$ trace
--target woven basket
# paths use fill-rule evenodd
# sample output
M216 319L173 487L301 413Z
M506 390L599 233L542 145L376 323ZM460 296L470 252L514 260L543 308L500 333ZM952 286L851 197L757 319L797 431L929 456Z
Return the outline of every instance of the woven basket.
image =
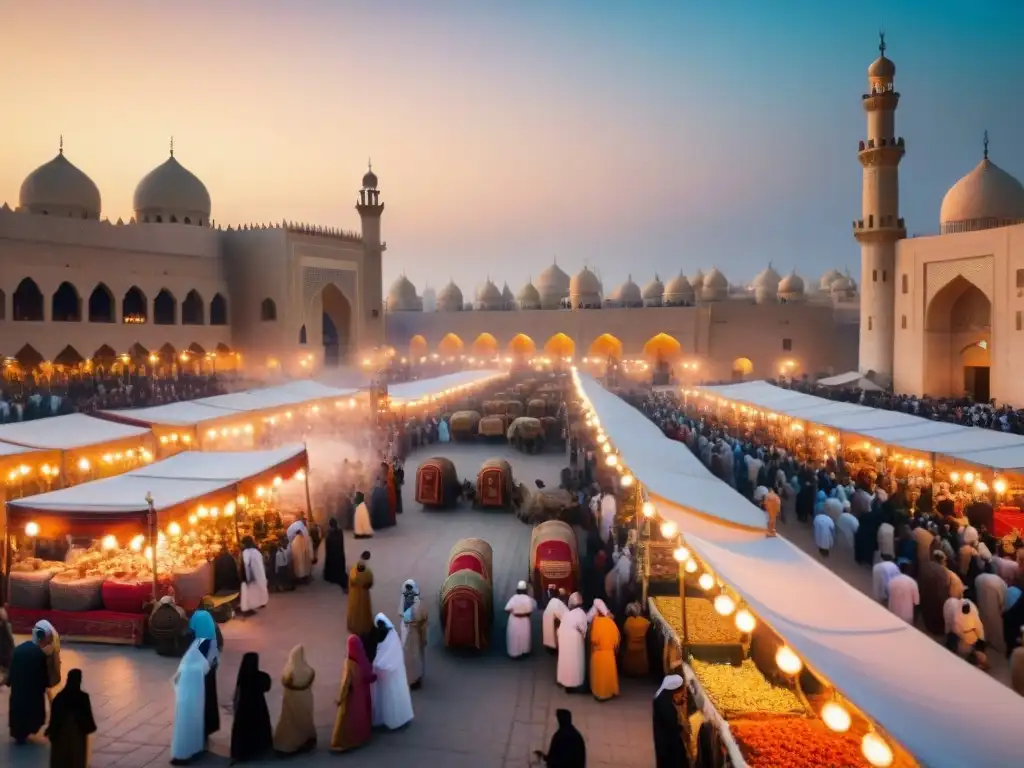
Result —
M466 538L458 541L453 547L450 552L449 559L449 563L458 555L464 552L472 552L479 555L484 564L487 577L489 580L493 572L493 550L490 544L483 539L475 538Z
M9 583L10 587L9 600L11 607L37 610L50 608L50 583L54 575L54 571L44 570L39 571L12 571L9 576Z
M60 578L54 578L50 583L50 601L53 610L76 612L99 610L103 608L102 589L107 577L103 575L82 578L65 580Z

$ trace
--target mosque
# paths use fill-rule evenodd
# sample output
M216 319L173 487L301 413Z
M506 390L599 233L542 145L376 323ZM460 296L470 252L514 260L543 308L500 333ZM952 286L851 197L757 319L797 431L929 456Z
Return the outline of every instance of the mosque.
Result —
M0 209L0 348L6 364L27 370L49 365L73 368L94 363L150 368L236 367L241 362L298 372L344 361L351 352L382 345L384 328L381 276L381 217L383 210L377 178L371 167L363 177L356 206L361 222L361 233L288 222L225 228L214 224L210 194L203 182L180 163L171 144L170 157L143 177L134 191L134 215L128 222L104 218L99 187L65 155L62 138L58 154L25 177L15 209L5 202Z

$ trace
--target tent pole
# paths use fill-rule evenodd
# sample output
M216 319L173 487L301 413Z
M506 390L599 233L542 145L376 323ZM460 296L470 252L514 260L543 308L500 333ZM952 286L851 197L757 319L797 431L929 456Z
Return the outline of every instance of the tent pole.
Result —
M306 503L306 507L307 519L313 523L312 512L311 497L310 493L309 480L308 453L307 454L307 465L304 472L304 484ZM304 450L307 448L305 441L303 442Z
M157 556L157 538L155 534L156 512L154 508L152 494L147 492L146 499L148 507L147 517L149 546L151 551L152 557L151 569L152 575L152 598L154 604L158 601Z

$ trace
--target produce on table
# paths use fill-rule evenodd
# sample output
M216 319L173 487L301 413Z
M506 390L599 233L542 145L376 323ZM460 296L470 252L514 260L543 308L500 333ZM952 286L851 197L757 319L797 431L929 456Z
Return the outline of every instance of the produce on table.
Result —
M829 731L821 721L801 718L780 718L765 720L740 720L730 721L729 728L737 742L749 768L870 768L860 753L860 738L848 732L840 734Z
M716 612L710 600L703 598L688 597L686 602L687 636L689 644L740 644L741 640L740 634L731 617L724 617ZM683 637L682 626L682 606L681 599L676 597L654 597L655 606L681 641Z
M649 563L649 578L656 580L676 580L679 576L679 564L674 558L672 545L661 545L654 543L647 546L647 556Z
M805 708L797 695L790 689L772 685L760 672L753 661L746 659L738 668L728 664L717 664L691 659L689 663L703 687L712 700L719 713L728 718L733 715L743 713L773 713L780 714L803 713Z

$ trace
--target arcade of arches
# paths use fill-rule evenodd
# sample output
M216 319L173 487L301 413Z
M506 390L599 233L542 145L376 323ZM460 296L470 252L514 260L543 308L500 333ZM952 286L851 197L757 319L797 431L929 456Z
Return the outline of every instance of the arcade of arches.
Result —
M990 399L991 302L980 288L962 276L957 276L934 296L928 306L926 314L924 348L924 391L933 396L961 396L965 393L969 394L978 402Z
M754 367L752 361L746 357L741 357L734 360L732 364L732 379L735 381L741 381L753 373Z
M114 373L171 374L175 372L210 373L233 370L238 366L238 354L224 343L218 343L214 349L208 350L195 341L180 351L168 342L158 349L152 351L135 341L125 353L119 353L110 345L102 344L88 357L70 344L63 347L50 362L31 344L24 344L3 367L4 377L13 377L33 373L47 378L57 372L72 378L78 375L91 375L94 370Z

